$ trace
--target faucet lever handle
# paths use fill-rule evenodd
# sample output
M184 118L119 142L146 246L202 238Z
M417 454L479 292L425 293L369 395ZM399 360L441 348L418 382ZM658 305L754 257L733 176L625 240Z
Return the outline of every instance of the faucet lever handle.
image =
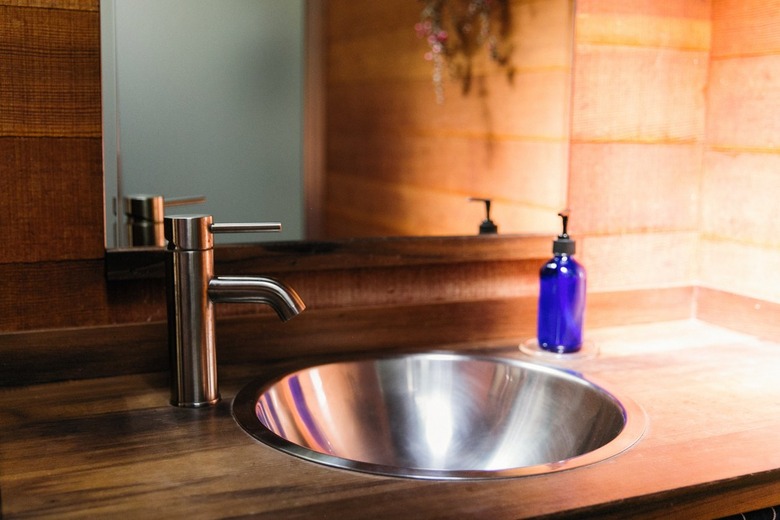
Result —
M270 222L268 223L212 223L209 228L212 233L243 233L266 232L276 232L281 231L282 227L281 223L277 222Z
M266 232L281 231L281 223L214 223L211 215L191 214L193 215L176 215L166 216L164 220L165 236L168 241L168 249L188 251L209 249L213 247L213 233Z

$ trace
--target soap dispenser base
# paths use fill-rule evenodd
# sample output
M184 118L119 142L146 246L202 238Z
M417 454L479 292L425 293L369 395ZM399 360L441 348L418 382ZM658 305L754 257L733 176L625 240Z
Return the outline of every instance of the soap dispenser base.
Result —
M571 353L559 353L547 351L541 348L536 338L532 338L520 344L519 348L520 352L539 361L560 362L590 359L597 357L599 353L598 347L592 341L584 341L579 351Z

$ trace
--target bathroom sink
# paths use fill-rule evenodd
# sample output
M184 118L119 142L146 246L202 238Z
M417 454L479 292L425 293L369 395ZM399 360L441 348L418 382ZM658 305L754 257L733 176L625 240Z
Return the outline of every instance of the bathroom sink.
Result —
M233 403L233 415L244 430L259 441L290 454L325 465L376 474L429 479L478 479L523 476L569 469L600 461L626 450L640 438L647 424L644 412L633 401L579 374L513 359L457 353L421 353L354 359L309 367L248 384L237 395Z

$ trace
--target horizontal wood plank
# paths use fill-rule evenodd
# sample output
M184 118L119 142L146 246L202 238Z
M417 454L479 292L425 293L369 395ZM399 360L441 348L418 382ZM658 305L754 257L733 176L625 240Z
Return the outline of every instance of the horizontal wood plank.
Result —
M577 48L573 101L573 117L572 138L574 142L692 143L702 141L704 134L704 97L702 93L707 82L708 63L706 51L686 51L667 49L579 44Z
M587 270L589 291L597 292L606 292L622 290L690 286L697 270L698 237L695 231L682 232L650 232L626 234L587 235L578 239L578 257Z
M80 259L101 259L105 251L104 240L102 174L102 146L100 138L72 139L0 137L0 154L3 172L0 176L0 220L13 225L0 226L0 240L4 245L0 250L0 263L62 261Z
M780 31L775 23L771 23L777 16L777 3L752 0L720 0L712 3L712 57L716 60L727 58L746 57L753 55L780 54Z
M680 231L695 232L698 226L699 198L693 195L700 189L702 146L698 144L643 144L610 142L606 143L580 143L572 145L572 173L570 177L569 201L572 214L570 228L573 233L594 235Z
M0 31L3 35L0 46L0 136L101 137L101 117L99 33L99 13L95 10L76 10L80 8L94 7L95 2L80 2L62 3L63 9L48 9L46 5L38 6L38 2L31 2L37 8L22 8L0 4Z
M710 78L708 96L708 117L707 136L709 145L728 152L738 153L744 151L762 151L770 153L780 153L780 146L777 142L777 134L780 129L780 123L770 115L780 109L780 101L776 95L767 93L776 93L780 87L780 74L778 70L780 63L780 53L739 59L713 60L710 69ZM750 81L743 80L751 77Z

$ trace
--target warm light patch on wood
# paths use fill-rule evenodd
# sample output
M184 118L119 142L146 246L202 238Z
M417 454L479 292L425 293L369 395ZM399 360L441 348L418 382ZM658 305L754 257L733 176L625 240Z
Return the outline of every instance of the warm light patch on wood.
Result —
M584 14L578 17L577 26L578 41L582 43L605 45L621 45L643 47L661 47L681 50L708 51L710 43L710 21L684 18L663 18L635 15L622 15L611 13L609 14Z
M647 15L665 18L688 18L709 19L712 0L577 0L577 7L578 13L589 14Z
M773 55L780 54L780 26L778 22L778 13L780 13L780 1L776 0L761 1L751 0L718 0L712 2L712 56L713 60L717 60L730 57L757 55Z

